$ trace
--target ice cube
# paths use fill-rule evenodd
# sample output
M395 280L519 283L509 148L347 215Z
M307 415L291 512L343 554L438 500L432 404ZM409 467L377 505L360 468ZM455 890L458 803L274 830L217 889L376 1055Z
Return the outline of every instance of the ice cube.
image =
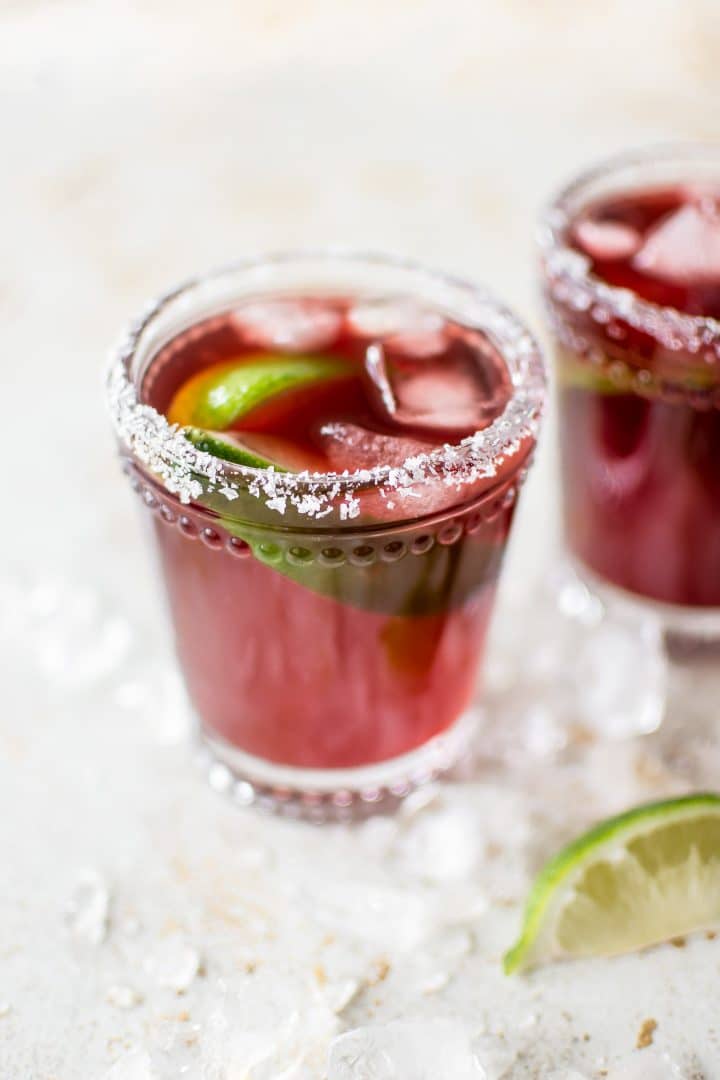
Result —
M519 589L500 611L487 664L487 687L493 701L493 710L504 718L484 742L484 750L511 759L519 739L530 753L546 757L563 749L571 732L584 732L601 740L630 738L657 730L662 720L666 700L668 669L660 629L653 617L638 616L621 604L603 605L570 570L563 568L556 576L535 590L530 601Z
M471 1034L460 1022L447 1019L418 1019L358 1028L345 1033L334 1040L330 1047L328 1063L328 1080L483 1080L485 1074L473 1051Z
M449 364L437 364L420 371L397 375L393 382L393 390L397 404L393 419L398 424L459 435L466 434L485 427L501 411L502 403L493 393L487 396L470 369L462 370Z
M394 416L397 410L397 402L395 398L390 380L384 351L381 345L373 344L368 347L365 354L364 367L369 380L382 408L386 411L389 416Z
M609 221L599 221L589 218L579 222L574 229L575 240L587 255L596 260L610 260L630 258L641 247L642 237L640 233L627 224Z
M510 1077L513 1067L517 1060L517 1052L499 1035L485 1033L477 1037L473 1041L472 1047L481 1080L503 1080Z
M573 683L584 726L602 737L625 738L654 731L660 726L664 710L667 672L660 629L652 620L637 620L617 612L593 627L576 628L578 632L584 631L584 638L578 634L576 641Z
M323 425L320 430L320 441L333 470L338 471L370 468L380 465L399 467L408 459L433 449L433 445L410 437L385 435L354 424L341 422L331 422Z
M364 300L356 304L348 313L348 324L353 333L362 337L381 338L404 336L421 338L427 335L437 335L445 329L445 321L441 315L410 300L396 299L381 300Z
M338 1033L339 1021L329 1007L305 981L288 975L279 986L276 976L258 974L239 982L214 1005L203 1032L203 1062L207 1068L202 1077L255 1080L304 1080L322 1075L329 1042Z
M401 353L418 357L430 357L443 352L446 346L446 321L441 315L407 300L397 299L364 301L355 305L350 311L347 318L350 330L357 335L383 341Z
M449 438L458 438L485 427L501 412L511 392L509 376L502 360L492 352L483 340L459 340L453 342L440 358L415 361L396 356L391 350L389 343L381 350L376 346L368 350L369 357L367 371L376 408L386 422L400 428L424 429L429 432L445 434Z
M706 198L695 204L686 204L663 218L649 231L642 246L633 259L633 267L662 280L681 285L720 284L720 209L717 202Z
M245 305L236 310L233 317L235 324L247 342L268 349L279 349L289 352L301 352L327 348L337 339L341 326L341 316L336 310L313 301L277 300L269 300Z
M405 871L423 879L439 882L465 879L473 872L479 857L479 845L481 840L476 818L471 810L459 805L447 806L442 805L437 808L432 808L417 817L409 826L398 844L397 857Z
M109 608L93 590L84 586L75 587L63 581L41 581L31 587L25 599L24 627L27 643L33 651L44 674L55 683L67 689L83 689L95 685L114 673L128 657L132 644L132 628L125 617Z

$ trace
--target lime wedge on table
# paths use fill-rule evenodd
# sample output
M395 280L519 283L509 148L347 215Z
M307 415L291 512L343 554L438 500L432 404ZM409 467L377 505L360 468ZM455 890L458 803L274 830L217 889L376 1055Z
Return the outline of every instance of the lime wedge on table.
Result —
M511 973L564 957L604 956L636 950L696 931L720 925L720 795L699 794L639 807L605 821L577 839L546 864L536 880L528 899L520 938L504 958L505 972Z
M349 374L351 366L339 358L327 355L253 354L237 360L215 364L199 372L187 381L174 396L167 414L171 423L223 432L255 410L284 394L318 383Z

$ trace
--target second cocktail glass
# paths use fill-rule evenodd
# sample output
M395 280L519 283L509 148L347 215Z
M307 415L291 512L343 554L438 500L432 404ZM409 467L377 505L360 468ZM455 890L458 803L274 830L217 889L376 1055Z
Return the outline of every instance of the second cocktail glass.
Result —
M688 640L720 637L720 146L673 146L622 155L584 174L565 189L547 211L542 225L541 244L544 296L555 341L566 542L581 575L612 601L637 603L656 614L663 628Z
M152 515L182 671L216 777L238 797L320 817L401 796L451 765L465 749L477 716L471 704L500 567L518 493L533 453L544 394L543 364L531 336L513 316L472 286L392 259L320 254L248 261L191 282L162 298L132 329L113 364L109 382L110 402L125 468Z

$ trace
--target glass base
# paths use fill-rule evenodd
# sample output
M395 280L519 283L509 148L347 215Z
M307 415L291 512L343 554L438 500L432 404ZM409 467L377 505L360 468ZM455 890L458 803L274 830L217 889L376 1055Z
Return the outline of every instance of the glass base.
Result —
M720 655L720 608L689 607L663 603L625 590L599 577L578 559L570 558L571 570L604 605L630 616L634 615L655 620L661 630L667 655L670 659L688 662L716 661Z
M390 813L411 792L447 772L469 750L479 725L481 712L478 708L470 708L448 729L409 753L382 762L350 769L315 769L286 766L256 757L241 750L199 726L200 761L211 786L242 806L254 805L289 818L300 818L316 822L331 820L343 821L361 819L373 813Z

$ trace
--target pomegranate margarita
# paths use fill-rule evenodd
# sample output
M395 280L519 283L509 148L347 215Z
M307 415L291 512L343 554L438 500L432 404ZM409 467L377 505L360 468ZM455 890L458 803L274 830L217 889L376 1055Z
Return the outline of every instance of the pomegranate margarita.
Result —
M315 255L281 257L243 264L190 283L161 300L133 330L110 374L111 405L127 470L152 513L181 667L206 743L247 793L252 790L280 802L328 806L398 795L452 763L467 736L470 705L517 493L533 451L543 394L543 368L532 339L510 314L468 285L389 260Z
M565 527L568 546L580 564L603 581L638 596L662 603L669 624L677 616L714 619L720 609L720 323L720 152L707 148L678 148L625 156L584 176L564 191L548 213L542 239L545 296L557 347Z

